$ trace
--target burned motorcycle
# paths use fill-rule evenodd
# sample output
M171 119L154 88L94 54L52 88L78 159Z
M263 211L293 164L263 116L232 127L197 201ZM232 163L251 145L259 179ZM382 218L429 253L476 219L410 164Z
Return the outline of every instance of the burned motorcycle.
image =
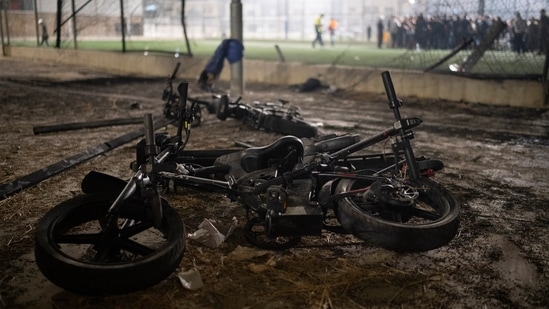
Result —
M177 106L177 135L154 134L151 114L144 117L145 138L137 144L134 168L135 174L128 182L93 170L82 181L83 195L66 201L52 208L39 222L36 230L35 257L40 270L52 282L65 289L84 294L118 294L144 289L164 279L178 267L184 254L186 233L182 220L176 211L160 193L169 183L224 194L241 205L246 212L244 231L247 240L259 247L271 249L286 249L296 245L303 236L318 236L325 230L351 233L363 240L388 249L402 252L431 250L446 245L457 233L459 222L459 205L450 192L430 177L444 166L442 162L415 156L411 144L414 135L412 130L422 122L420 118L402 118L399 111L402 103L396 96L389 72L381 73L395 122L381 133L362 139L356 135L331 135L314 139L303 139L293 136L285 136L268 145L237 150L185 150L198 102L187 100L187 83L180 83L177 94L173 92L171 84L177 68L169 80L163 97L171 107ZM387 140L391 141L392 154L355 155L358 151ZM328 218L335 217L339 225L328 224Z
M278 102L253 102L250 104L243 103L240 98L233 102L230 101L229 96L225 95L220 95L217 100L212 102L218 119L225 120L230 117L240 120L244 123L255 129L261 129L286 135L291 135L299 137L315 137L318 131L316 127L303 119L297 107L284 100L278 100Z

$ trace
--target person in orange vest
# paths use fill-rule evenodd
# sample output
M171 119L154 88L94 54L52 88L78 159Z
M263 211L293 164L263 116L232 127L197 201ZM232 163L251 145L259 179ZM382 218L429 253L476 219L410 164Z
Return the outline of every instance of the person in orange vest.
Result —
M322 38L322 19L324 16L324 14L320 14L315 20L314 23L314 27L316 35L315 40L311 43L314 49L317 42L322 46L324 46L324 44Z
M335 32L338 26L338 23L336 19L332 18L331 17L330 22L328 28L330 35L330 42L332 46L334 46L334 42Z

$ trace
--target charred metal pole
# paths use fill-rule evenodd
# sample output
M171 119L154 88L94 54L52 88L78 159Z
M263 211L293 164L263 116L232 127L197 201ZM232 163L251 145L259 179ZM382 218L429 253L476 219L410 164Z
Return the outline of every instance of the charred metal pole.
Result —
M5 31L7 43L7 45L11 45L10 38L9 24L9 20L8 7L6 6L2 9L4 9L4 15ZM1 8L0 10L1 12Z
M34 6L35 24L36 37L37 45L38 47L40 43L40 31L38 22L39 20L37 4L37 0L34 0L33 4Z
M231 27L231 39L238 39L243 45L243 32L242 9L242 4L240 0L232 0L230 9L231 13L231 21L230 19ZM230 79L231 77L230 85L231 95L235 97L243 94L244 87L243 70L243 58L239 61L235 62L230 65Z
M56 132L72 130L76 130L90 128L95 128L107 126L113 126L135 124L139 124L143 122L143 118L118 118L114 119L82 122L75 122L62 124L41 126L33 126L33 132L35 135L38 134Z
M74 49L77 49L77 26L76 15L75 4L75 0L73 0L71 1L71 5L72 11L73 21L72 26L73 24L72 30L73 28L73 33Z

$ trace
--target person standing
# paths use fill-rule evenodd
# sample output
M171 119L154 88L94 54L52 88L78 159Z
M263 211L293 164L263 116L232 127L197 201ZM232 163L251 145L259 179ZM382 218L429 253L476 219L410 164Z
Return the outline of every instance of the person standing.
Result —
M519 54L524 53L525 51L525 40L527 28L527 22L521 16L519 12L516 12L515 15L516 16L514 20L513 21L512 26L514 36L513 39L513 46L515 51Z
M49 46L48 39L49 37L46 25L44 24L43 19L39 19L38 22L38 23L41 27L41 36L42 38L39 44L39 46L42 46L44 44L47 46Z
M371 39L371 35L372 29L370 25L368 25L367 30L367 39L369 43Z
M383 34L384 28L383 19L384 18L380 17L377 23L377 44L378 48L382 48L383 38Z
M390 34L391 42L391 48L395 48L399 47L400 43L398 39L398 35L401 26L399 21L397 17L392 15L388 23L388 30Z
M415 46L417 47L415 48L419 48L423 49L427 48L427 44L426 44L428 36L428 25L422 13L420 13L416 20L414 33L415 39L416 44L420 44Z
M314 41L311 43L314 49L317 42L321 45L319 46L324 46L324 44L322 38L322 19L324 16L324 14L320 14L315 20L314 23L314 27L316 36Z
M335 32L338 26L338 23L336 19L332 18L331 17L330 22L328 28L330 35L330 40L331 46L334 46Z

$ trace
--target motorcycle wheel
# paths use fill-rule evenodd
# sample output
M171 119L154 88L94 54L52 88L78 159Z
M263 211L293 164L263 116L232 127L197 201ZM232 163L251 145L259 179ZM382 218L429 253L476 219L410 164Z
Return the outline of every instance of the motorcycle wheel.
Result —
M305 122L301 121L293 121L289 119L285 119L274 116L267 116L268 119L265 120L264 128L268 131L276 132L281 134L307 138L308 137L314 137L317 135L318 129L315 127Z
M426 178L422 177L412 183L419 193L419 195L410 206L397 206L365 198L364 190L372 184L373 180L362 180L344 179L340 181L336 189L336 194L354 192L362 192L342 198L338 202L337 216L342 226L357 237L365 241L387 249L399 252L420 252L435 249L447 244L453 239L457 232L459 224L459 205L453 196L442 186Z
M162 226L158 229L153 227L150 208L145 205L140 198L130 199L122 205L118 221L118 229L114 231L105 229L106 221L105 216L113 200L98 194L75 197L52 208L36 225L35 258L40 271L52 282L60 287L73 292L90 295L121 294L141 290L154 285L169 276L179 265L184 253L185 243L185 232L184 225L178 213L163 200L162 209L163 213Z

